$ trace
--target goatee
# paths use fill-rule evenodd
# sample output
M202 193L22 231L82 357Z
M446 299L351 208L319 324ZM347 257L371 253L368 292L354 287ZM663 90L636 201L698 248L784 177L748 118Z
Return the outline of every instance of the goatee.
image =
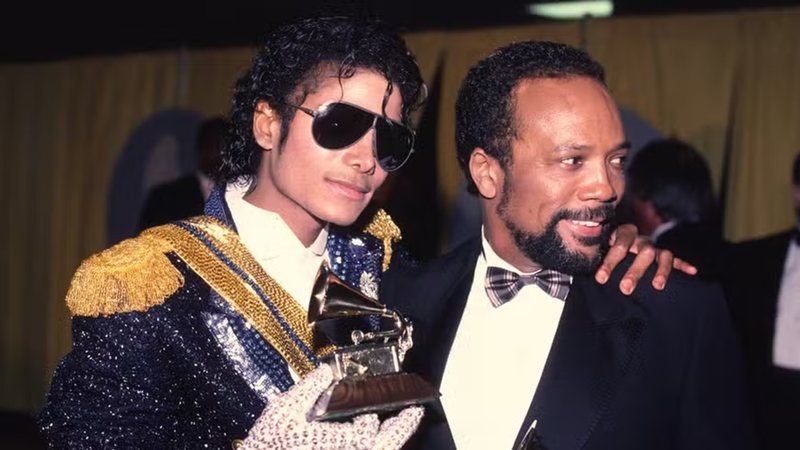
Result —
M517 248L525 254L528 259L540 265L545 269L552 269L566 274L575 275L591 274L598 268L609 248L609 239L614 228L615 208L611 203L599 207L580 210L561 209L556 212L548 223L544 231L540 234L532 233L521 228L508 217L507 208L510 193L504 189L503 198L497 208L497 212L511 233ZM601 232L596 236L577 238L578 242L586 246L597 246L597 251L592 255L587 255L577 251L570 250L565 244L557 230L560 220L601 221Z

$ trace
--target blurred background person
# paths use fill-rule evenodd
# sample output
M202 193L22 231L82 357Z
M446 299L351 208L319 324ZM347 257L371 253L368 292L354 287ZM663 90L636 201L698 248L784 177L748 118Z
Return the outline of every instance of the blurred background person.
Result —
M139 230L202 214L204 205L214 186L213 175L220 162L220 151L224 143L224 138L226 122L222 117L215 117L206 120L199 126L196 139L197 161L197 170L172 181L155 186L149 193L142 210L139 225Z
M678 257L688 261L698 268L698 276L707 279L719 279L724 248L718 212L712 186L710 171L707 162L699 152L688 144L675 138L654 140L643 147L633 158L627 168L627 205L629 218L638 228L640 233L650 237L656 247L670 250Z
M797 220L793 227L776 234L731 245L725 284L726 294L739 332L748 379L748 386L754 409L756 430L765 450L797 449L799 445L795 430L800 422L800 152L793 162L791 192Z

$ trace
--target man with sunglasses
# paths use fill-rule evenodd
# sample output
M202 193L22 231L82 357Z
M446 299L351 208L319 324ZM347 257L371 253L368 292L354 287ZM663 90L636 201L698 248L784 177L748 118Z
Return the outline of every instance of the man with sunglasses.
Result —
M532 41L513 44L499 49L472 67L461 87L456 104L457 157L472 191L479 196L483 214L482 236L421 268L398 267L383 276L381 301L407 314L414 323L414 346L406 357L406 370L418 373L441 389L441 402L426 416L408 448L467 450L493 448L616 450L667 449L752 449L752 436L744 406L740 358L720 287L678 275L663 292L644 286L625 298L612 283L599 285L592 276L603 257L617 206L625 186L623 168L628 148L617 108L605 85L603 68L583 51L562 44Z
M415 61L399 35L384 24L337 18L303 20L272 32L250 69L236 84L229 134L217 185L206 205L205 215L148 230L86 260L76 272L66 300L73 315L74 347L57 368L40 422L52 446L68 448L229 448L235 440L245 448L399 448L418 425L423 409L412 406L381 422L372 414L341 422L307 422L306 414L316 398L331 382L331 370L318 359L332 348L314 344L305 313L318 269L324 263L349 284L371 295L392 260L392 245L401 237L398 229L381 210L361 224L358 219L389 172L400 168L412 153L414 136L408 125L411 111L423 102L425 89ZM627 276L634 285L656 255L649 246ZM628 228L618 234L617 252L625 253L635 240ZM673 261L670 254L661 254L658 283L663 284ZM609 272L623 257L616 252L603 270Z

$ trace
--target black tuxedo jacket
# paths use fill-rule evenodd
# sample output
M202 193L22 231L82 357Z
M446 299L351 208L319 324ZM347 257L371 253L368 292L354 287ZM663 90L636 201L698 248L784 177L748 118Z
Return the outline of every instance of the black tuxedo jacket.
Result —
M699 269L696 277L709 281L719 282L722 275L726 242L722 238L720 232L710 223L679 223L659 236L653 243L656 247L671 250L674 255L691 263Z
M586 275L574 278L546 365L526 418L521 418L517 443L535 418L539 447L548 450L585 449L752 449L752 434L744 409L740 360L723 298L719 288L673 273L664 292L658 293L644 281L630 298L617 291L624 266L603 286ZM381 286L381 300L410 316L414 323L414 346L407 356L405 369L420 374L439 387L447 358L467 299L481 242L476 239L422 268L393 267L386 273ZM428 410L422 424L406 448L455 449L440 403ZM528 329L509 330L509 339L524 339ZM496 379L486 380L486 389L504 382L500 373Z
M726 292L741 341L747 374L747 385L751 400L754 406L756 431L763 448L769 450L798 449L799 445L796 431L800 421L800 371L777 367L772 362L772 354L778 298L787 251L792 237L792 230L754 240L732 245L729 251L728 264L725 285Z

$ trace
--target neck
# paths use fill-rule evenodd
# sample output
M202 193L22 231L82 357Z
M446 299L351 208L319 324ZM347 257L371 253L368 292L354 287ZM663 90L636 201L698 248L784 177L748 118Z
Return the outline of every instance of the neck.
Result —
M511 234L505 225L501 222L492 219L485 221L484 228L485 237L495 254L511 265L522 273L530 273L535 272L541 269L541 265L527 257L517 246Z
M266 183L259 183L253 191L245 195L244 199L253 205L262 209L278 214L298 239L305 247L309 247L317 238L322 230L326 225L326 223L315 218L297 204L286 205L282 202L272 202L273 192Z

